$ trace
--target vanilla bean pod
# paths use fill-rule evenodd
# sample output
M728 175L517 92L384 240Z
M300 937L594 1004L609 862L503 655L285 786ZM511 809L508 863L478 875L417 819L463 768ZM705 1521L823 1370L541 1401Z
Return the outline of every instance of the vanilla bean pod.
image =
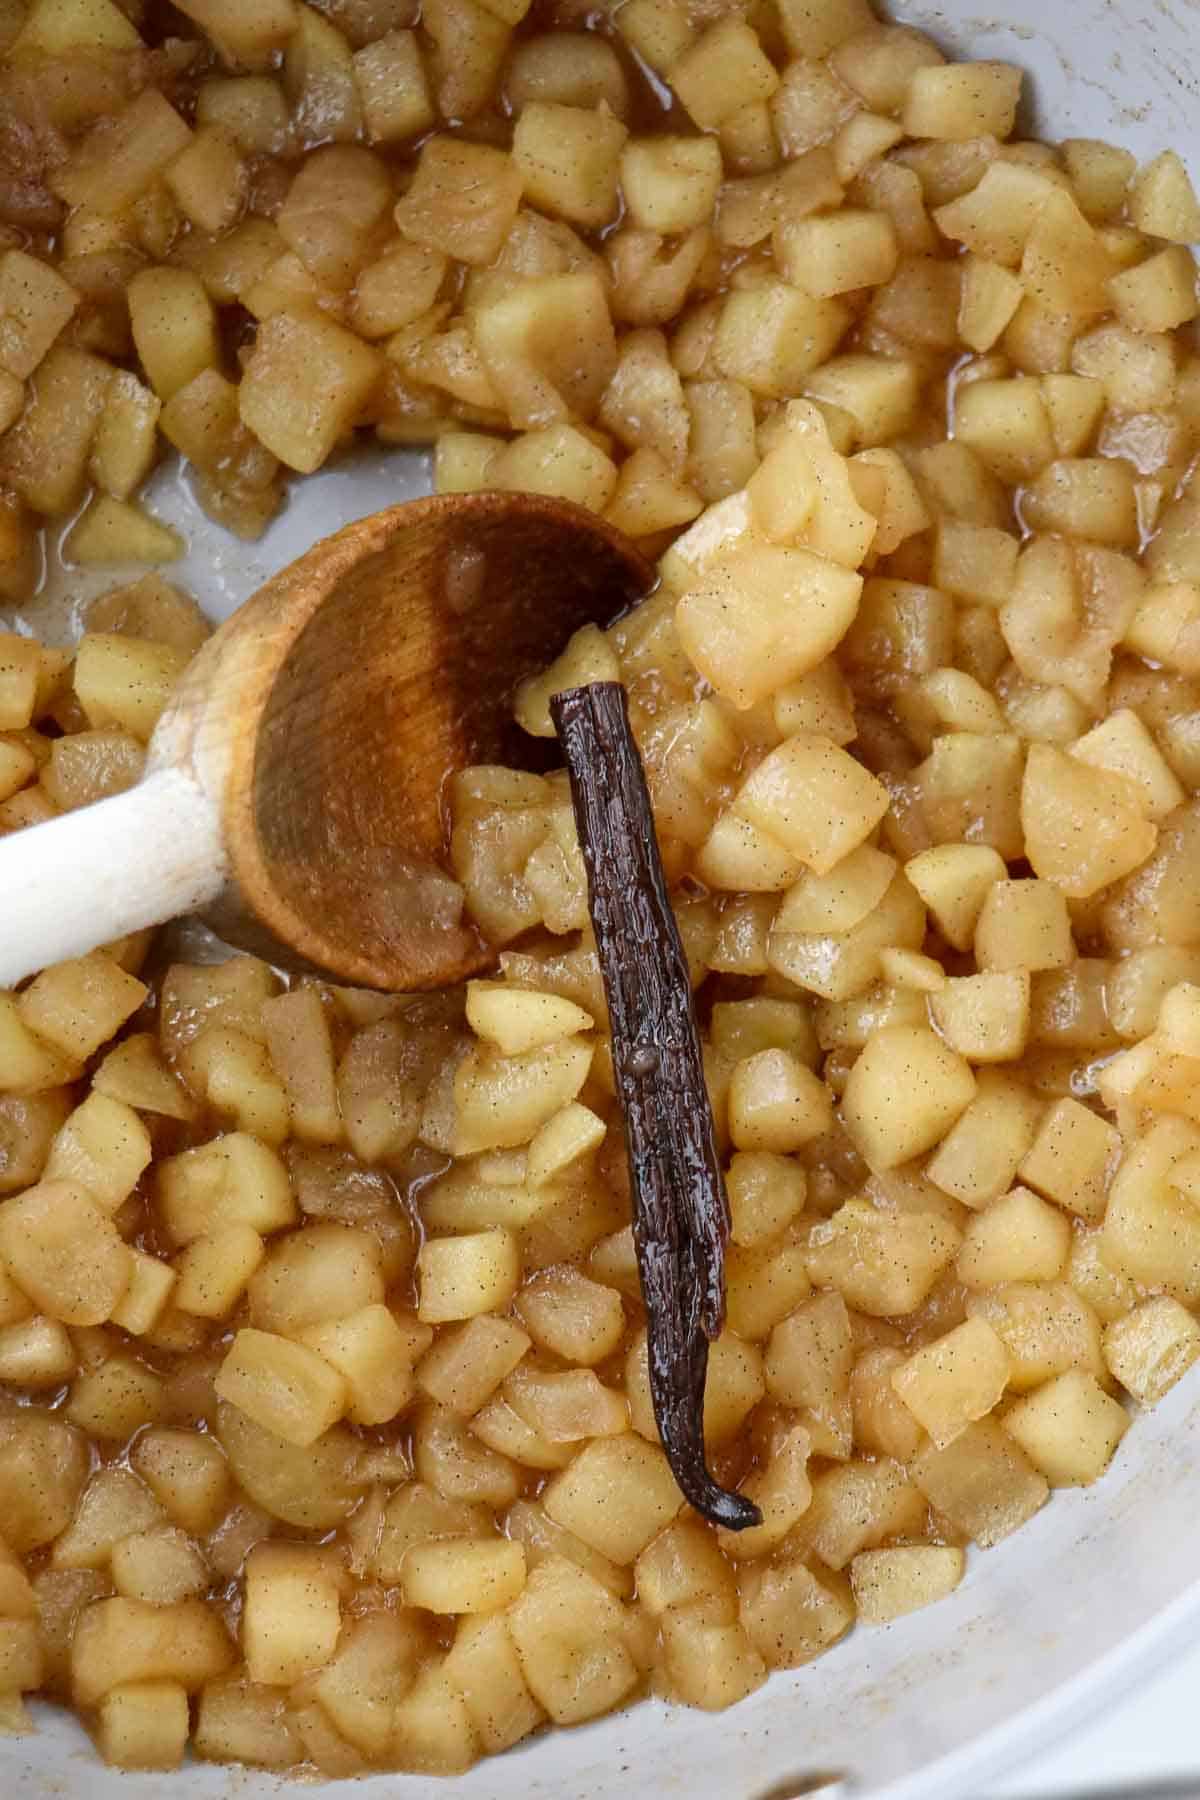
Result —
M760 1514L749 1498L721 1488L707 1467L703 1437L703 1402L709 1344L721 1331L724 1315L724 1253L729 1231L728 1203L717 1153L688 968L666 888L642 762L630 728L624 688L604 681L554 695L549 706L567 765L580 844L587 873L590 909L610 1016L614 1074L624 1125L633 1194L635 1244L647 1317L650 1389L662 1443L680 1489L696 1510L714 1523L736 1530L760 1523Z

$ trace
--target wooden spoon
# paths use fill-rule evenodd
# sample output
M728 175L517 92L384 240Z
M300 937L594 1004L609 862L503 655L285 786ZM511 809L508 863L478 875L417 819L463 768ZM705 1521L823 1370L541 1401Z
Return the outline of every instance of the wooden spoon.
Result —
M0 986L179 913L200 910L224 939L296 970L324 972L347 984L410 992L454 983L487 966L494 954L460 912L461 894L438 863L446 843L444 786L449 772L478 761L545 767L546 745L521 733L510 716L514 684L549 661L584 622L607 623L651 584L651 570L620 535L580 507L532 495L479 493L420 499L368 517L324 540L265 585L214 635L191 664L151 739L145 777L128 792L0 840Z

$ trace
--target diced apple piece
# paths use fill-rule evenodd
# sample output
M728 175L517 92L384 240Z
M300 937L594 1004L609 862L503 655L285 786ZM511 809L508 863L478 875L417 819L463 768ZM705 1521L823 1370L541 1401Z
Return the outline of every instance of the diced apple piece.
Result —
M1009 1375L1009 1355L1001 1339L983 1319L970 1319L915 1352L891 1374L892 1387L940 1449L953 1442L971 1424L992 1410L1003 1394Z
M873 1035L853 1066L843 1097L843 1115L847 1130L868 1163L877 1169L891 1168L937 1145L975 1096L975 1081L968 1064L929 1030L916 1027L893 1027Z
M1187 245L1200 241L1200 205L1186 170L1177 152L1168 149L1139 170L1133 182L1129 197L1129 214L1134 226L1150 235L1174 243Z
M279 312L261 322L238 392L241 419L285 465L309 474L324 462L341 436L351 427L383 370L379 353L320 313Z
M934 1545L916 1545L860 1552L850 1565L850 1579L860 1621L866 1624L883 1625L948 1596L960 1583L965 1572L965 1554L957 1547Z
M1161 1295L1144 1301L1106 1326L1103 1343L1105 1361L1112 1374L1141 1405L1154 1406L1200 1357L1200 1326L1192 1314L1175 1299Z
M1005 1415L1005 1427L1053 1487L1089 1485L1104 1472L1131 1421L1119 1401L1103 1391L1093 1375L1077 1369L1063 1373L1014 1404Z

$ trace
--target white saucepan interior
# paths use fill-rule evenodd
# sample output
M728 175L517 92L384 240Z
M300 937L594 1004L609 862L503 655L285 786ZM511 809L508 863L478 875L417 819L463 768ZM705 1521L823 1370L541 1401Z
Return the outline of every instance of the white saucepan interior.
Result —
M861 1629L815 1665L777 1677L733 1712L712 1716L650 1702L589 1727L547 1735L455 1781L385 1775L354 1784L360 1800L413 1800L445 1793L457 1800L619 1800L636 1793L701 1800L789 1800L827 1771L874 1800L942 1800L983 1793L983 1784L1124 1694L1200 1632L1200 1372L1195 1372L1128 1436L1113 1471L1093 1490L1059 1494L1017 1537L972 1560L966 1582L948 1602L884 1630ZM1200 0L1011 0L976 13L976 0L910 0L892 7L893 16L929 30L948 51L1020 62L1031 74L1029 128L1046 137L1095 135L1148 155L1171 145L1200 172ZM200 515L175 469L156 476L151 503L186 532L192 549L177 573L216 617L224 617L269 575L326 533L358 516L429 489L428 460L410 452L374 453L304 483L290 506L255 547L238 544ZM265 1800L285 1786L276 1777L195 1764L173 1775L133 1775L104 1770L78 1724L44 1708L37 1737L0 1740L0 1794L17 1800ZM60 571L53 573L37 625L64 635L78 602L114 579L112 570L89 587ZM346 1800L347 1786L308 1784L291 1790L317 1800Z

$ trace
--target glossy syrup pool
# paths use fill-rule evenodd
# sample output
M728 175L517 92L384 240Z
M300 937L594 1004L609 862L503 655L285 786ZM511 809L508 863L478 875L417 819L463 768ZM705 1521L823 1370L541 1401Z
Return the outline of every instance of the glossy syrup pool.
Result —
M274 574L311 548L320 539L365 516L432 491L432 452L365 444L313 476L292 478L285 504L256 542L243 541L208 517L196 501L185 465L174 453L160 462L143 493L150 512L180 533L187 547L184 556L163 571L167 578L191 594L214 622L222 622ZM0 625L54 643L71 643L82 631L84 609L95 596L145 573L143 564L84 568L65 562L60 551L74 520L54 521L44 534L45 572L36 597L10 613L0 609Z

